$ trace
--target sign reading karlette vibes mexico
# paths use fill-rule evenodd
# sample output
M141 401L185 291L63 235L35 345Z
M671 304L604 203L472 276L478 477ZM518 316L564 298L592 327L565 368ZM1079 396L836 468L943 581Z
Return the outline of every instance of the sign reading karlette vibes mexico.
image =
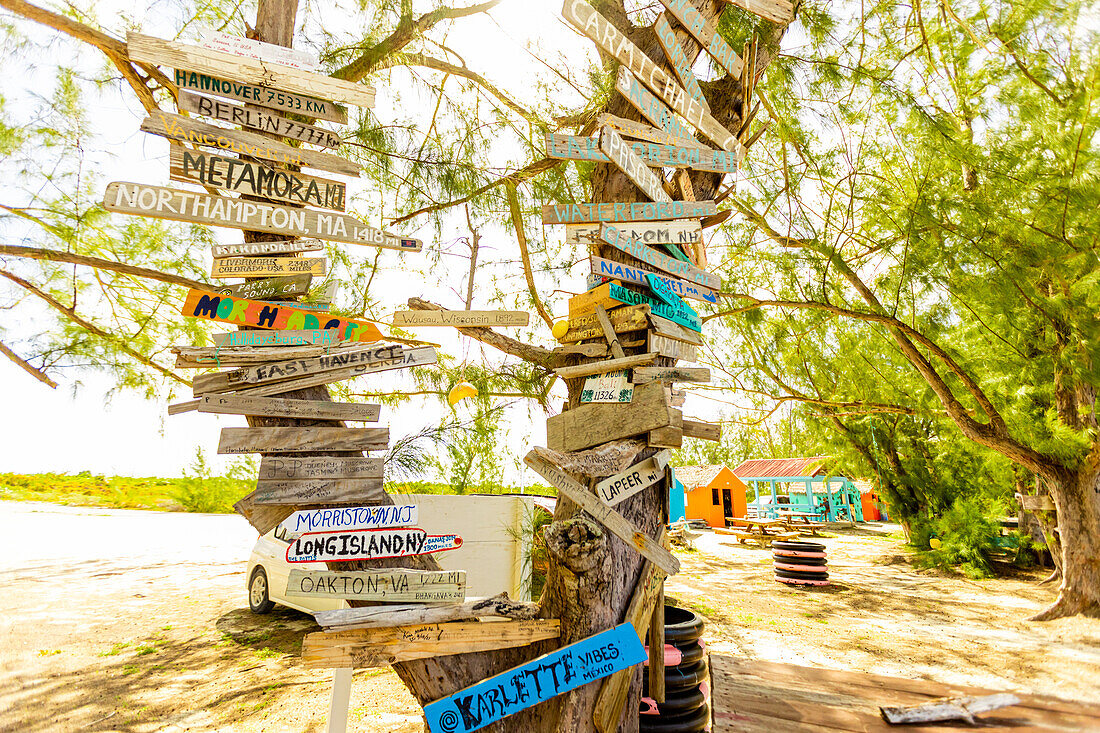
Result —
M180 313L185 316L272 330L337 329L342 340L369 342L382 340L383 335L373 323L348 319L260 302L236 298L211 292L191 289Z

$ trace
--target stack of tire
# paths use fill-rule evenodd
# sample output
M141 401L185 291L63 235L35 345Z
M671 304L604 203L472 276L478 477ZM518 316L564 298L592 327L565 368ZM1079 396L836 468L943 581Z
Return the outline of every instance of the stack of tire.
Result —
M707 700L707 665L701 637L704 625L702 617L692 611L666 605L664 609L665 627L665 643L675 646L681 652L681 662L677 665L664 667L666 695L665 703L655 703L657 714L640 714L640 732L645 733L694 733L704 731L709 725L709 708ZM643 696L648 694L649 670L648 665L643 672Z
M772 543L775 580L786 584L806 586L824 586L829 584L825 546L819 543L792 541L777 541Z

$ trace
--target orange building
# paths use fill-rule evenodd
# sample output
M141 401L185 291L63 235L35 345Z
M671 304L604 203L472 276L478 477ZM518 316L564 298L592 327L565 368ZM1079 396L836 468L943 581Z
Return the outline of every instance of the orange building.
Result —
M709 526L725 528L725 517L746 517L746 494L748 487L726 466L713 465L675 467L675 478L684 486L686 514L687 519L703 519Z

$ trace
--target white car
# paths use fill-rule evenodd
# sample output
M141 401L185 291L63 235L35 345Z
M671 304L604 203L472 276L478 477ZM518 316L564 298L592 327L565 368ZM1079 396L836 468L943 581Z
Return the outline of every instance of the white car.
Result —
M270 613L276 603L307 613L349 607L345 600L308 597L296 597L289 599L285 596L291 565L286 560L287 547L295 537L280 524L273 530L259 537L250 556L246 578L250 610L258 614ZM305 570L323 571L328 569L324 562L296 563L292 567Z

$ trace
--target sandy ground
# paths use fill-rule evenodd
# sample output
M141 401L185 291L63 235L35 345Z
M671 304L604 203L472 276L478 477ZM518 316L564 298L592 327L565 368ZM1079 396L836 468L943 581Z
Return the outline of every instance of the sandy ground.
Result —
M52 505L1 502L0 534L9 547L0 560L0 731L324 731L332 676L302 669L297 662L302 636L316 628L310 616L283 609L262 618L248 612L244 586L245 563L256 535L240 517L70 508ZM1054 591L1035 586L1036 574L1010 580L976 581L917 574L905 562L897 528L887 525L870 531L849 531L828 540L833 587L812 591L789 588L771 580L769 552L725 543L727 538L706 533L698 542L699 551L679 553L684 570L668 583L668 592L706 614L709 649L750 657L1092 699L1100 698L1100 619L1069 619L1038 626L1022 620L1051 600ZM356 672L352 688L350 730L377 733L422 731L418 706L389 669Z

